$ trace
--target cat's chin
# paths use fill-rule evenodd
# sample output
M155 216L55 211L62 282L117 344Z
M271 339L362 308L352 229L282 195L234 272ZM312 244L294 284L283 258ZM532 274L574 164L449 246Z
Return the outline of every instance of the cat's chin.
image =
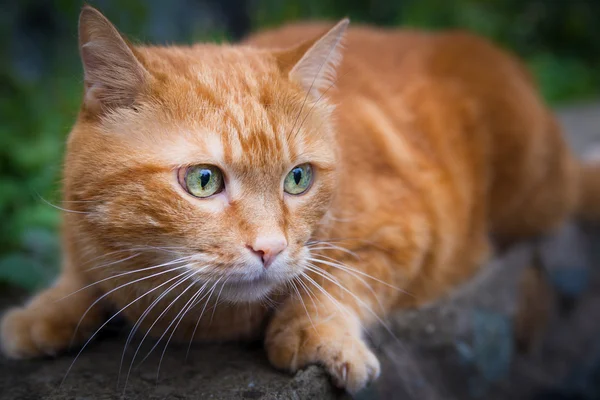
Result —
M236 303L261 301L269 296L281 283L274 280L264 279L256 280L244 282L227 283L223 288L221 295L222 298L230 302Z

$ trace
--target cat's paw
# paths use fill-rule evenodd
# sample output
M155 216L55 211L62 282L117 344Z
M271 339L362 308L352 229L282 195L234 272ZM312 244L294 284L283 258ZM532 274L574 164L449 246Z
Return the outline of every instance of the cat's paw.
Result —
M358 334L348 330L343 326L337 326L329 324L313 326L312 324L293 324L270 326L265 342L269 360L275 367L293 372L310 364L320 364L328 371L335 385L348 391L354 393L362 389L377 378L380 373L380 365L377 358Z
M17 359L22 359L56 355L61 351L68 348L73 337L74 327L70 324L66 324L53 313L44 313L42 309L27 307L23 308L13 308L4 315L0 324L0 348L7 357Z

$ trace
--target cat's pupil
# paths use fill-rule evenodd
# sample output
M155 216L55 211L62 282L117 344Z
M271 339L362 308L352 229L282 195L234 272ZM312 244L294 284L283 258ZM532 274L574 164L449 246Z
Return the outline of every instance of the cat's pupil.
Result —
M200 173L200 183L202 188L203 188L207 185L210 180L211 174L210 170L202 170Z
M297 186L300 182L302 177L302 170L299 168L295 168L293 172L293 177L296 184Z

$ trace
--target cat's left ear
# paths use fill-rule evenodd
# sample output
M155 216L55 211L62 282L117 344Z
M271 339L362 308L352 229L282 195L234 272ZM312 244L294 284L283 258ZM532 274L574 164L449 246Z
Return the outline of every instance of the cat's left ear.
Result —
M289 78L297 82L311 95L318 98L334 84L336 77L336 71L342 59L342 40L349 24L349 19L345 18L339 22L331 29L318 37L303 43L289 50L275 54L283 70L288 73Z
M84 69L85 90L84 103L89 110L95 112L103 112L108 109L131 106L139 94L146 86L151 76L136 55L133 48L106 17L97 10L87 5L82 8L79 23L79 44L81 57Z

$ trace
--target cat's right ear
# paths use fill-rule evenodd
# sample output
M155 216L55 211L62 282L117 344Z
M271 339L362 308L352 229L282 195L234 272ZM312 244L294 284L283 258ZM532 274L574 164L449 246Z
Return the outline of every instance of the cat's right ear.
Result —
M303 43L291 49L276 52L275 56L283 72L288 74L289 78L298 83L311 95L318 98L334 85L336 78L336 71L342 59L342 41L350 21L346 18L340 21L330 29L319 36Z
M92 7L85 5L82 10L79 20L79 48L84 70L85 95L84 102L86 109L94 113L101 113L107 110L132 105L137 95L144 87L150 78L150 74L136 56L132 47L102 13Z

